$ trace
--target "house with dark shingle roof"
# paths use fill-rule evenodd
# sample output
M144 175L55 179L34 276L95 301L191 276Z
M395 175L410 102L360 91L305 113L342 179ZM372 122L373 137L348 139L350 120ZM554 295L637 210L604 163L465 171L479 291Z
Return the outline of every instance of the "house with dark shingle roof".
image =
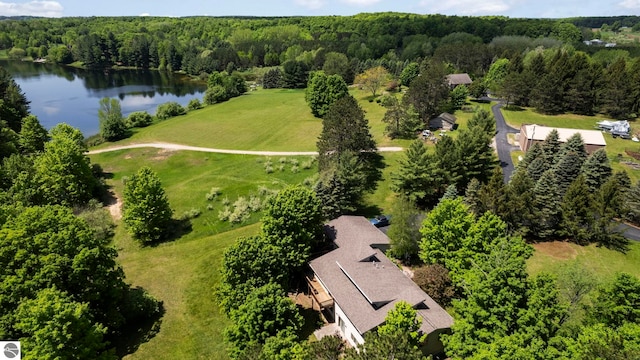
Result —
M364 343L363 335L383 324L389 310L393 309L396 303L403 300L409 303L417 312L422 321L420 330L427 335L425 350L429 353L442 353L443 347L438 335L449 330L453 323L453 318L415 283L399 268L385 256L383 250L389 247L389 238L365 218L358 216L342 216L329 222L325 228L329 237L336 246L333 250L313 260L309 264L313 272L312 278L308 277L309 285L313 295L314 303L327 314L327 318L335 322L338 326L340 335L354 346Z
M463 85L467 86L471 84L472 83L472 79L470 77L467 73L462 73L460 74L451 74L446 76L446 78L447 82L451 89L455 88L456 86Z
M429 128L434 129L452 130L455 127L457 118L453 115L449 113L445 112L434 118L429 121Z

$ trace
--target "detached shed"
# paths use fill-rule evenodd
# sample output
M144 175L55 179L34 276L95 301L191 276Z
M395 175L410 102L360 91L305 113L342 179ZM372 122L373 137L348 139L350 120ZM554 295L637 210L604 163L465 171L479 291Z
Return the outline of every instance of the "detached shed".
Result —
M430 120L429 123L429 127L433 129L437 129L450 130L454 129L456 122L456 116L446 112L441 114L437 117Z
M451 74L446 76L446 78L447 82L451 88L454 88L459 85L464 85L468 86L472 83L472 79L470 77L467 73L463 73L459 74Z
M580 134L584 142L586 151L590 154L597 150L606 146L606 142L601 131L595 130L587 130L563 128L554 128L532 124L532 125L523 124L520 131L519 142L521 150L525 152L535 143L542 143L553 129L558 130L559 140L561 143L565 143L570 137L577 133Z

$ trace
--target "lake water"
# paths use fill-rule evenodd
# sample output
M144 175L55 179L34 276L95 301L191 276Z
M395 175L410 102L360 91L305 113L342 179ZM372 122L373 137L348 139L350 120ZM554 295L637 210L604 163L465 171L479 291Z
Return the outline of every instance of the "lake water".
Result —
M43 126L48 129L61 122L65 122L81 130L86 137L99 132L98 111L100 98L108 97L120 99L123 115L126 116L133 111L146 111L153 114L159 104L174 101L186 106L191 99L197 98L201 100L206 89L206 83L193 81L183 75L157 71L135 70L121 70L106 72L85 70L49 64L15 61L0 61L0 65L11 74L30 102L30 112L37 116Z

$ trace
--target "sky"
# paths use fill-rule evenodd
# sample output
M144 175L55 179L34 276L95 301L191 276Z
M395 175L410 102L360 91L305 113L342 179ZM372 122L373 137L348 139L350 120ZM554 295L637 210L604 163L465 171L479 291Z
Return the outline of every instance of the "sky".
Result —
M389 11L425 14L466 15L472 16L489 15L500 15L512 17L545 18L557 18L586 16L640 15L640 0L475 0L281 0L277 1L265 0L179 0L175 1L151 0L110 0L106 1L88 0L64 0L0 1L0 16L26 15L52 17L81 16L191 16L199 15L216 16L244 15L249 16L275 16L352 15L365 12L382 12Z

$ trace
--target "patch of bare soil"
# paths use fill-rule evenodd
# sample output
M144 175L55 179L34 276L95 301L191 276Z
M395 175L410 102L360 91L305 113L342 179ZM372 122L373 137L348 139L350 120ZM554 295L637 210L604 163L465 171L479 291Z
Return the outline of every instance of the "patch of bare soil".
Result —
M165 160L175 153L177 151L173 149L159 149L157 152L156 156L150 158L150 160L160 161Z
M572 247L570 243L561 241L552 241L550 242L544 242L533 244L535 250L547 255L555 258L564 260L573 259L578 255L576 249Z
M114 221L120 220L122 217L122 201L113 191L109 191L108 199L105 203L106 206Z

